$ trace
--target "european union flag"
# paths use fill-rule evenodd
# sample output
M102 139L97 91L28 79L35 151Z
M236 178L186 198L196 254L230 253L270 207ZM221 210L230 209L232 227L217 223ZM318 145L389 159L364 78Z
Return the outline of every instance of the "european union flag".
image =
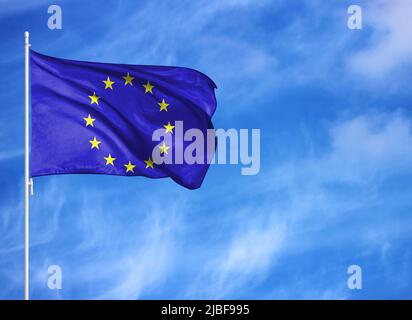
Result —
M216 108L215 83L205 75L192 69L176 67L129 65L76 61L56 58L40 54L30 50L31 86L31 142L30 165L31 176L62 174L106 174L128 176L143 176L151 178L171 177L176 182L190 189L199 188L208 168L208 161L157 164L152 157L152 152L156 147L161 154L173 154L178 143L172 137L178 133L177 123L182 123L186 131L195 128L203 132L205 138L208 129L213 129L211 118ZM152 133L160 129L166 138L161 141L153 141ZM191 142L185 141L181 143L184 149Z

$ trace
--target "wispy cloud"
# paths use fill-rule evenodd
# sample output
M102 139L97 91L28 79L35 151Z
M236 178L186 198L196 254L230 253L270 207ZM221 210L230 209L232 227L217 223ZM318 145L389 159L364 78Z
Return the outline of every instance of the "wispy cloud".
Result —
M19 150L14 150L2 152L0 154L0 161L14 159L12 158L20 157L24 155L24 150L22 149L17 149Z
M33 242L31 246L35 259L31 266L33 294L45 298L69 298L73 295L79 298L106 299L137 299L158 286L170 276L176 262L176 242L180 239L181 227L184 223L178 206L168 204L167 210L151 201L150 197L143 199L136 193L129 193L139 199L138 204L122 205L122 212L118 212L118 203L124 197L123 192L119 193L112 189L101 191L73 191L70 195L71 207L78 207L78 211L68 210L67 203L58 200L59 196L50 194L50 186L39 191L39 198L48 199L58 208L49 208L50 203L41 201L35 204L35 225L31 225L35 231L32 236ZM63 289L57 297L52 290L38 290L47 284L47 267L52 264L59 264L63 272ZM181 198L180 208L185 204ZM47 217L50 212L55 218ZM61 246L63 239L66 243Z
M249 292L274 275L284 273L285 268L299 275L298 279L289 278L289 282L276 284L272 289L259 293L267 298L298 298L343 299L352 296L346 285L346 268L353 260L363 261L363 257L375 252L386 256L399 237L405 239L410 231L410 218L403 217L403 222L398 220L402 215L403 200L410 196L407 190L395 199L387 199L380 189L386 180L401 173L411 173L412 152L403 146L412 144L412 121L400 112L394 112L360 116L338 120L329 126L329 150L315 156L311 154L295 162L280 164L245 188L241 187L234 191L233 199L263 198L272 197L272 201L259 204L244 202L240 213L235 214L231 211L223 214L233 217L233 227L229 235L209 249L214 254L187 293L188 297L215 298L253 298L241 289L248 288ZM291 262L298 257L311 256L324 251L330 252L330 262L322 267L321 260L306 269ZM333 260L331 250L335 252L349 247L356 252L348 262ZM376 205L381 208L372 220L361 219L362 223L358 222L359 215L367 216ZM385 214L385 207L392 208L390 213ZM268 173L271 178L269 183L267 177Z
M43 219L42 216L36 216L36 219L32 219L31 227L37 231L34 236L32 235L30 243L30 247L35 247L49 242L55 237L59 227L59 218L64 202L64 194L57 187L55 180L51 180L47 185L47 197L30 198L32 205L42 207L41 215L47 216L47 219ZM1 210L0 223L0 227L2 230L0 237L2 245L0 248L0 254L6 255L14 252L23 250L23 244L22 237L24 218L23 196L21 191L20 197L16 197L16 202L11 202L3 206ZM19 190L23 190L22 183Z
M209 248L209 260L195 282L189 286L189 291L185 294L190 298L202 298L215 299L231 297L236 291L242 291L244 288L264 279L267 274L269 268L275 268L277 254L283 250L283 243L285 235L285 226L279 217L270 213L261 213L255 212L253 218L251 208L245 208L243 219L233 222L234 227L231 231L231 235L216 247Z
M13 1L5 0L1 0L0 3L0 15L4 15L17 14L38 8L43 6L45 8L44 12L47 12L48 5L50 5L48 1L44 0L34 1L29 3L23 0L17 0ZM62 2L61 0L60 3Z

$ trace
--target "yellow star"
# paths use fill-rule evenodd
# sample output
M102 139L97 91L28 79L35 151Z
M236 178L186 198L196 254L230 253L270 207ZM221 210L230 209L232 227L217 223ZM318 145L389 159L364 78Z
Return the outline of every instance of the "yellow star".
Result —
M109 152L109 155L106 157L103 158L106 160L106 165L112 164L110 165L114 166L114 160L116 160L116 158L113 158Z
M163 140L163 144L160 146L159 147L161 151L161 155L163 153L168 154L168 149L171 148L167 146Z
M125 81L125 85L130 84L132 87L133 85L132 80L135 78L130 76L129 71L126 76L123 76L123 78Z
M108 75L107 80L103 80L103 81L105 84L105 89L109 88L113 90L112 86L115 82L110 80L110 78Z
M171 125L169 121L167 125L164 125L164 128L166 128L166 133L167 133L169 132L173 134L173 128L175 128L175 126Z
M146 164L146 169L150 167L151 168L153 169L154 168L153 166L154 162L152 161L150 157L149 158L149 159L144 161Z
M137 165L133 165L130 160L129 163L124 165L126 168L126 173L130 171L130 172L134 173L134 169L136 166Z
M92 96L89 96L89 97L91 100L91 104L96 103L98 106L98 101L100 97L96 96L95 91Z
M160 101L158 104L160 107L160 111L165 110L166 112L168 111L167 108L169 106L168 102L167 104L163 98L161 103Z
M99 149L99 145L101 142L102 141L98 141L95 136L94 139L89 141L91 144L92 145L91 148L92 149L96 148Z
M90 114L87 116L89 117L83 118L86 122L86 127L90 125L90 126L94 127L93 121L94 123L95 119L93 117L92 119Z
M147 83L148 84L144 84L142 85L145 89L145 93L151 92L149 93L153 94L152 89L154 88L153 84L152 86L148 80Z

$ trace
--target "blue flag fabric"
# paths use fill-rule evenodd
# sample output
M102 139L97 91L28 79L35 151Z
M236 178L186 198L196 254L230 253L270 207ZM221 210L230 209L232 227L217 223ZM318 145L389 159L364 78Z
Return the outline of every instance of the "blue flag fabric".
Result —
M175 146L152 140L153 130L162 129L166 135L176 135L176 121L182 121L185 132L192 128L200 129L206 138L206 129L213 129L211 118L216 108L215 83L205 75L192 69L177 67L131 65L76 61L50 57L30 50L31 88L31 142L30 165L31 177L58 174L106 174L126 176L143 176L151 178L170 177L179 184L191 189L200 187L208 168L208 163L182 164L153 163L152 150L158 147L165 153L173 153ZM191 142L183 142L184 147Z

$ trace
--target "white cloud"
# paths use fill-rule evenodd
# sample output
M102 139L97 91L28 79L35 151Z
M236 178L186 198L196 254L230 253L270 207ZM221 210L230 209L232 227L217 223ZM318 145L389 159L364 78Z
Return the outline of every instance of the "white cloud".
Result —
M355 165L362 166L364 170L378 167L385 168L389 166L393 168L403 164L410 165L412 158L412 149L404 147L412 143L411 122L399 113L389 113L372 116L362 116L349 120L337 125L331 130L333 151L333 155L330 157L332 161L342 161L347 166L351 166Z
M321 186L331 182L344 182L363 183L402 170L409 170L412 160L412 149L404 146L412 145L412 122L400 112L376 113L372 115L364 115L336 122L330 125L329 135L326 139L330 145L328 150L317 156L310 154L302 159L290 162L274 170L276 184L280 182L286 186L299 185ZM303 185L299 183L300 178L307 182Z
M336 219L342 219L349 212L369 211L369 206L381 204L378 188L385 179L400 173L404 174L412 171L412 149L405 146L412 146L412 121L399 112L371 115L363 115L335 123L329 130L330 149L322 155L315 156L311 155L299 161L289 163L274 169L272 183L265 192L279 192L286 193L289 200L288 215L291 228L299 228L304 225L305 231L324 229ZM334 234L330 242L318 244L308 241L301 243L297 243L299 250L309 250L312 245L330 246L340 242L354 242L353 238L343 228L340 234ZM391 230L400 226L388 216L387 228ZM389 237L378 246L387 246L391 234L385 234ZM393 200L393 211L397 205L403 205L397 200ZM367 234L372 234L369 230L364 235L366 244L372 244L367 239ZM334 188L341 185L349 194L342 193L341 189ZM362 227L368 229L368 224ZM405 227L409 229L407 221ZM388 199L385 204L390 204Z
M375 1L363 9L364 32L371 30L374 32L371 42L366 48L361 50L349 58L349 65L354 71L371 78L381 77L404 66L412 62L412 43L411 39L412 21L412 2L408 0L382 0Z

